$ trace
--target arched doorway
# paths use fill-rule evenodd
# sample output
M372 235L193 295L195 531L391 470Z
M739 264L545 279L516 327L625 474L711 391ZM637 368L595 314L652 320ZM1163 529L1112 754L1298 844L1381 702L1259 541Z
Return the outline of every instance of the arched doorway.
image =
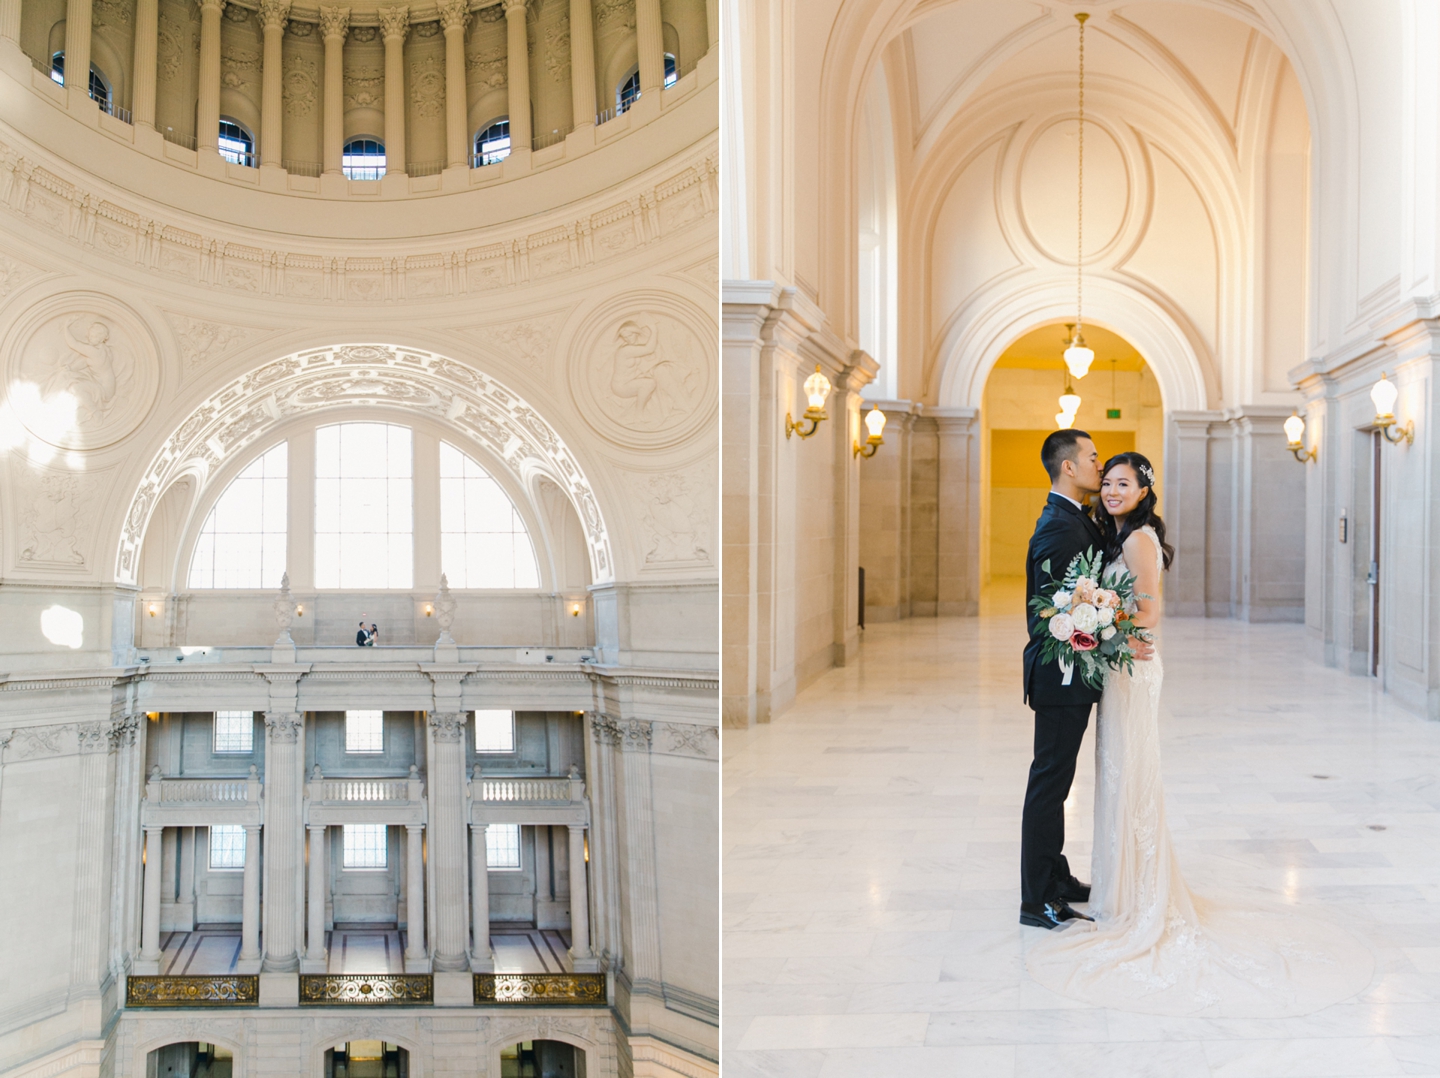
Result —
M1082 399L1073 424L1091 434L1103 460L1115 453L1134 450L1145 454L1162 476L1165 422L1162 395L1155 373L1135 346L1118 333L1091 324L1085 327L1086 342L1095 352L1095 361L1084 379L1070 379L1061 357L1069 331L1065 324L1050 323L1026 332L1004 349L987 376L981 410L981 545L982 611L1015 609L1022 605L1027 543L1046 498L1050 482L1040 463L1040 448L1046 436L1057 427L1058 399L1069 385Z

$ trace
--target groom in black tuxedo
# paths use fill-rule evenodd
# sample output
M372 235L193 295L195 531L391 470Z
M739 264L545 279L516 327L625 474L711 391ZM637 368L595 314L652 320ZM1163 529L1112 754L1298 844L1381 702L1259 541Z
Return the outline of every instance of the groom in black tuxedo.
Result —
M1091 919L1070 907L1068 903L1089 901L1090 887L1074 878L1064 854L1064 803L1072 785L1078 752L1093 708L1102 693L1085 685L1076 669L1067 686L1058 662L1044 663L1040 659L1045 630L1033 612L1028 613L1029 639L1024 652L1024 697L1035 713L1034 748L1022 818L1021 880L1022 884L1021 924L1051 929L1073 918ZM1073 428L1052 432L1042 445L1041 460L1051 480L1051 490L1027 549L1026 601L1053 579L1060 580L1076 554L1104 549L1101 532L1084 507L1085 500L1099 492L1101 477L1097 450L1089 435ZM1040 567L1049 561L1048 573Z

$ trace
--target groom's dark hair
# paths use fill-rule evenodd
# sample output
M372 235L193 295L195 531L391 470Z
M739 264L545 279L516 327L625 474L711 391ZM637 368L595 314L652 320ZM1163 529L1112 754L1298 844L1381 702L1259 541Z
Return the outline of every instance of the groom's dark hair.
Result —
M1078 429L1069 428L1055 431L1048 435L1042 446L1041 461L1052 482L1060 476L1062 461L1076 459L1079 439L1092 439L1088 433Z

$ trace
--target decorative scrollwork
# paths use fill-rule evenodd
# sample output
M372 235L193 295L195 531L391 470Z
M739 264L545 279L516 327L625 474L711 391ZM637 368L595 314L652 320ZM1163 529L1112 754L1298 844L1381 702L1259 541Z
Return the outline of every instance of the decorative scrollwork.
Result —
M606 980L604 974L482 974L474 974L474 989L473 1000L476 1005L495 1004L531 1004L604 1005L606 1001Z
M302 1005L370 1006L375 1005L433 1005L433 979L431 975L375 974L353 974L343 975L321 974L301 974L299 1000Z
M303 723L303 717L300 713L277 712L266 712L264 720L272 741L284 743L297 743Z
M462 741L464 737L466 718L464 712L434 712L429 715L429 724L433 732L434 738L437 742L457 742Z
M126 1006L136 1008L258 1006L259 975L234 975L211 976L129 976L126 980Z

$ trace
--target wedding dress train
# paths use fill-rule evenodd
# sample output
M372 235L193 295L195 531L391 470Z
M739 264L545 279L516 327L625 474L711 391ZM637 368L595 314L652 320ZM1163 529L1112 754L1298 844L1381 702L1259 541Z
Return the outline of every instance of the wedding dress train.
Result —
M1363 991L1373 976L1374 956L1362 942L1337 925L1283 908L1206 899L1191 892L1182 876L1165 819L1159 748L1158 719L1163 667L1157 648L1155 657L1109 679L1099 706L1091 905L1093 923L1077 920L1035 942L1026 958L1033 979L1060 994L1105 1007L1169 1015L1279 1017L1311 1013ZM1147 528L1149 535L1160 558L1157 536ZM1105 572L1125 569L1123 558Z

